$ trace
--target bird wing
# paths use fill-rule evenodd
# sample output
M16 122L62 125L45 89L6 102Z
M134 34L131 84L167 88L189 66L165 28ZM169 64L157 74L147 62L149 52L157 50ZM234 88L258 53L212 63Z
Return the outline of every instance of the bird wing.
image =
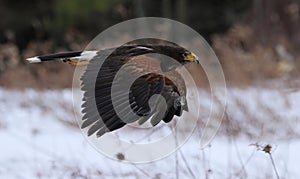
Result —
M149 114L150 108L148 104L149 98L154 94L160 94L164 84L164 77L158 73L161 73L159 61L156 59L149 59L144 56L126 57L119 55L110 57L100 64L102 56L100 54L90 61L85 72L82 77L82 90L84 91L83 106L83 120L82 128L89 126L88 135L91 135L97 132L97 136L101 136L105 133L122 127L126 124L138 120L140 116L145 116ZM126 83L128 76L129 75L138 77L131 86L129 91L125 89L124 90L122 85L119 85L121 81ZM132 110L137 116L127 115L128 110ZM112 93L112 88L113 84L117 90L116 93ZM122 119L118 116L122 114ZM116 109L118 109L119 115L117 113ZM129 105L125 101L129 101ZM90 79L95 79L94 81Z
M82 90L84 91L83 104L82 106L83 118L82 128L89 127L88 131L88 135L96 134L98 138L107 132L115 130L122 127L128 123L139 121L140 124L151 118L151 122L153 126L160 122L160 120L167 122L171 121L174 115L180 116L182 112L182 107L180 102L178 106L176 104L181 95L175 83L167 77L164 76L160 66L159 59L148 57L144 55L140 55L135 51L142 50L150 50L142 48L138 49L130 47L121 51L114 52L104 61L103 51L98 53L89 63L86 70L81 78L82 82ZM167 108L163 111L164 104L161 99L155 99L150 105L148 100L155 94L159 94L164 97ZM131 83L129 90L121 84ZM174 75L175 80L183 80L178 75ZM128 56L128 53L134 53L138 56ZM127 111L133 111L133 115ZM113 85L115 90L112 92ZM136 79L131 82L130 79ZM183 89L185 90L185 85Z

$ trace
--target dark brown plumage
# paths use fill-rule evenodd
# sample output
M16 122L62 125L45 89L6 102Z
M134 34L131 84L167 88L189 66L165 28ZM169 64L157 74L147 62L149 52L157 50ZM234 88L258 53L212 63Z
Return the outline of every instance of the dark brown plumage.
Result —
M186 56L192 54L180 46L166 45L125 45L115 49L105 60L103 57L112 51L99 51L95 57L90 62L82 78L82 89L84 92L83 114L84 112L82 128L89 127L88 135L96 134L99 137L106 133L120 128L129 123L137 121L141 124L148 120L151 116L151 123L153 126L157 124L162 120L165 122L170 122L174 115L181 116L183 110L188 110L187 105L185 100L186 88L183 80L179 73L174 70L181 64L198 60L196 59L187 59ZM178 63L171 64L164 62L163 56L157 57L146 56L151 53L157 53L165 55L175 59ZM135 79L128 92L120 83L126 84L128 79ZM159 94L164 98L165 102L161 99L156 99L149 105L150 98L155 94ZM112 84L116 85L116 92L111 92ZM130 115L129 110L133 111L134 115ZM117 98L113 104L113 97ZM120 111L119 116L115 110ZM129 100L130 105L125 101ZM163 109L166 103L166 110Z
M86 70L81 78L82 82L82 89L84 93L82 108L83 118L83 122L81 128L88 128L88 135L96 134L99 137L106 133L120 128L129 123L137 121L141 124L150 119L151 124L155 127L161 120L167 123L171 121L174 115L181 116L183 110L188 110L186 99L186 89L184 81L180 74L174 70L185 63L194 62L199 63L197 56L185 49L175 44L169 42L163 41L164 45L158 44L151 44L145 43L124 45L119 47L97 51L89 51L67 52L46 55L28 58L28 62L35 63L59 59L67 63L75 65L84 65L88 64ZM126 85L131 85L127 88L126 89ZM159 43L163 42L159 39Z

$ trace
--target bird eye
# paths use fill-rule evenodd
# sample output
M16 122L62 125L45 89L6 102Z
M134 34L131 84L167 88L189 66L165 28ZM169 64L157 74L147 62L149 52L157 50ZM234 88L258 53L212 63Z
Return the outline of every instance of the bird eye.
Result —
M189 52L185 52L184 51L183 56L186 57L192 53Z

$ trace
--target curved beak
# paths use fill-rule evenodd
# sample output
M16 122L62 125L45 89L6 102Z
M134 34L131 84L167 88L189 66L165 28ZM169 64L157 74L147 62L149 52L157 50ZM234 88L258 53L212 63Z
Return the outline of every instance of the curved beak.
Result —
M194 62L197 62L195 63L200 64L200 60L198 56L195 55Z
M188 54L185 58L185 60L192 62L196 62L198 65L200 62L199 57L193 53Z

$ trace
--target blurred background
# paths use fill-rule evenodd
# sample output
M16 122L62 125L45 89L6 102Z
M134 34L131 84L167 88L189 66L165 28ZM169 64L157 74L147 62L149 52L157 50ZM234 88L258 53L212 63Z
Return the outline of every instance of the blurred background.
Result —
M99 33L110 26L122 21L137 17L152 16L171 18L186 24L193 28L209 42L217 54L224 69L226 79L229 85L246 85L255 83L262 80L271 80L281 78L296 78L299 74L299 69L300 27L299 0L229 0L220 2L216 0L209 1L189 0L155 0L151 1L141 0L104 0L100 1L94 0L89 1L77 0L52 0L48 1L28 0L22 2L14 0L0 0L0 14L2 18L0 25L0 85L5 87L14 88L63 88L71 86L72 72L72 67L56 63L49 63L40 65L29 65L23 60L27 57L69 50L81 50Z
M300 115L299 111L300 101L300 0L292 0L150 0L50 0L46 1L34 0L0 0L0 96L0 178L296 178L300 178L298 166L300 159L299 151L300 145ZM219 59L224 71L227 87L227 106L220 130L211 144L203 149L198 148L202 130L210 114L211 102L207 79L202 69L194 69L193 74L200 85L199 92L201 113L193 135L184 146L164 159L151 163L139 164L125 163L120 160L111 160L95 151L82 135L75 120L74 113L80 113L80 109L73 109L72 82L74 67L57 61L38 64L29 64L24 59L34 56L71 50L83 50L93 38L108 27L128 19L147 16L166 17L186 24L193 28L209 42ZM160 136L160 129L172 128L173 123L159 125L147 132L144 131L135 136L145 141L153 135ZM270 144L271 148L270 154L264 151L266 144ZM128 128L126 134L132 130Z

